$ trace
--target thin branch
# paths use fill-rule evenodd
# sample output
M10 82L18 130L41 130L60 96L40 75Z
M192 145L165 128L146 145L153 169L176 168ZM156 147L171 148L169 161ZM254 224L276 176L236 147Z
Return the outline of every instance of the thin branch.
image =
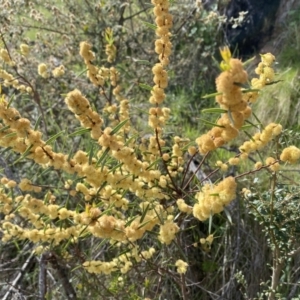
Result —
M77 296L75 291L73 287L68 278L68 275L66 271L66 268L61 266L58 262L57 256L52 252L51 252L48 257L49 260L53 267L57 272L57 274L65 291L66 299L70 300L74 300L77 299Z
M3 300L5 300L12 299L11 294L15 291L17 290L17 286L19 282L20 282L22 278L25 274L26 269L30 266L30 264L32 261L34 254L33 252L32 252L23 265L21 269L15 278L11 285L9 289L2 299Z
M39 277L38 281L39 291L39 299L42 300L47 299L45 298L47 291L47 284L46 280L47 270L46 264L47 266L47 261L49 253L43 253L39 261Z

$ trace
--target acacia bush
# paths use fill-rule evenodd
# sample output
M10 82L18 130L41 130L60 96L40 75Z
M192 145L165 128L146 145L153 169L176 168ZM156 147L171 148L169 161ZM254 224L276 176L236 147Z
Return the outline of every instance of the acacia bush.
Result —
M298 188L290 166L299 164L300 150L296 146L299 137L276 123L263 124L252 111L252 104L259 100L260 91L275 81L273 65L275 58L270 52L263 55L251 81L242 62L232 56L227 46L221 49L220 75L216 78L216 93L207 95L206 99L215 99L219 107L202 110L202 113L218 113L216 122L202 120L212 129L199 132L195 141L174 132L181 121L173 117L166 94L168 86L173 91L172 78L178 85L187 73L175 71L193 65L193 76L199 72L193 61L171 59L174 49L183 55L188 49L180 39L178 22L174 27L173 13L181 16L175 3L164 0L152 0L151 6L138 1L130 3L94 2L56 2L55 6L36 1L23 3L19 1L3 3L3 12L19 11L19 18L11 17L1 31L1 62L0 137L2 174L0 199L2 251L1 256L1 295L4 300L16 297L26 299L158 299L259 299L296 296L299 273L295 263L298 253ZM217 16L197 7L193 13L202 14L203 31L212 29ZM228 155L228 145L234 149L233 155ZM93 19L78 18L83 13ZM268 259L261 257L261 253L268 253ZM257 237L253 232L266 233Z

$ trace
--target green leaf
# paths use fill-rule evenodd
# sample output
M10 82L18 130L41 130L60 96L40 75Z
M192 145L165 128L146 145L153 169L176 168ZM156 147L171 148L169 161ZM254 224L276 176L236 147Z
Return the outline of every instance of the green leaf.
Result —
M115 134L127 123L129 119L125 119L127 120L124 120L121 122L115 127L113 129L110 133L110 135L114 135Z
M252 110L252 114L253 116L256 120L260 126L262 129L263 127L263 126L261 122L254 112Z
M233 225L232 218L230 213L229 210L227 210L224 206L224 211L230 224Z
M137 84L143 89L151 91L152 89L152 87L146 84L141 83Z
M24 153L15 161L14 162L13 164L15 164L24 158L28 155L30 151L33 146L34 145L29 145L31 146L28 146Z
M81 128L72 133L67 136L72 137L85 134L85 133L90 132L91 129L87 128Z
M228 116L230 120L232 126L233 125L234 127L234 122L231 111L229 109L228 112Z
M249 129L253 127L253 125L249 124L247 125L243 125L241 128L241 130L245 130Z
M265 84L267 85L271 85L279 83L277 82L285 81L283 80L276 80L278 81L274 81L267 83Z
M258 129L259 129L260 124L255 124L248 120L246 120L246 123L248 123L248 125L244 125L243 124L242 129L245 128L249 128L254 127Z
M46 141L46 145L49 145L50 144L57 139L57 138L65 133L64 129L63 131L60 132L51 137Z
M213 127L215 126L216 127L224 128L224 126L219 125L215 123L202 119L198 119L204 123Z
M41 114L38 118L34 127L34 130L37 130L38 127L42 119L42 118Z
M145 217L150 206L150 203L148 203L148 204L143 212L142 217L141 215L140 223L142 223Z
M249 137L252 142L255 142L251 134L250 134L246 131L243 132Z
M120 163L118 164L111 169L110 168L109 173L113 173L124 164L122 163Z
M93 155L94 151L94 147L92 143L91 146L89 153L89 165L93 164L92 163Z
M96 167L100 165L100 164L105 158L109 152L110 148L106 148L105 150L98 160L96 164Z
M254 57L250 58L244 62L243 61L243 66L246 66L250 64L256 57L257 56L252 56Z
M203 113L226 113L227 111L227 110L219 108L207 108L209 109L204 109L200 111Z
M201 97L203 99L211 98L217 96L217 95L221 95L223 93L221 92L215 92L217 93L208 94Z
M244 89L240 91L243 93L255 92L259 92L261 90L259 89Z
M10 128L10 126L9 125L2 127L0 130L0 132L4 131Z
M149 28L155 30L157 29L157 26L151 23L145 21L141 21Z
M7 138L17 136L17 133L16 132L12 132L8 134L3 137L3 138Z
M9 100L7 106L7 108L9 108L14 98L12 97L15 95L12 95Z
M212 224L213 215L211 211L210 213L209 222L209 236L211 234Z
M152 63L151 63L147 60L140 60L134 59L134 63L135 62L139 64L147 65L151 65L152 67Z

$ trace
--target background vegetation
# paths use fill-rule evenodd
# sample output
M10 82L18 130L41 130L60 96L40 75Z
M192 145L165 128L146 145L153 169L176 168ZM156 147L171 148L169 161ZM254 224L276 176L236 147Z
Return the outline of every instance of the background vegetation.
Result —
M277 157L284 147L291 145L299 146L299 92L298 63L300 15L298 10L292 10L286 22L286 26L280 35L281 45L277 48L276 83L265 87L253 109L257 117L251 119L252 124L259 124L260 130L270 122L280 122L286 130L266 150L251 155L238 166L231 165L224 174L214 172L216 161L227 161L239 152L238 147L256 130L251 128L232 142L209 155L196 173L198 180L192 176L202 160L201 156L184 156L186 175L176 177L178 186L185 186L189 178L192 192L199 188L208 173L211 183L231 175L249 174L239 181L239 190L245 187L249 192L239 193L223 213L203 222L177 211L174 215L180 229L173 243L166 245L157 239L158 231L148 232L138 242L138 255L154 246L155 256L136 264L126 273L114 272L108 275L88 273L82 266L85 261L92 260L110 261L120 255L135 256L125 247L112 243L107 239L85 234L72 243L70 239L56 245L15 239L1 241L0 268L0 297L6 299L147 299L268 299L299 299L299 224L299 165L284 165L279 173L273 173L265 169L258 173L249 173L254 163L271 154ZM131 103L130 121L135 131L134 142L139 143L154 132L148 125L149 97L153 79L151 69L158 59L154 49L155 35L154 28L153 4L141 0L129 1L16 1L0 1L1 49L8 49L16 65L10 66L2 62L1 68L11 73L20 83L34 88L33 94L23 92L1 81L2 91L11 106L19 110L22 117L30 119L31 125L43 133L43 139L57 151L73 156L79 149L88 153L91 161L99 149L87 131L83 131L65 104L66 95L75 88L81 91L103 118L103 127L112 126L118 117L106 108L116 103L113 92L114 86L107 83L103 89L91 84L86 75L86 65L79 53L79 43L86 40L93 45L96 66L115 67L119 72L123 95ZM217 106L213 97L202 98L215 91L215 79L220 72L219 65L220 57L218 48L222 44L223 2L213 1L203 6L199 1L170 1L170 12L173 16L171 63L168 68L169 84L164 105L172 110L164 132L165 151L171 153L174 136L181 136L180 146L185 150L198 137L211 128L206 121L215 122L218 116L214 114L203 114L202 109ZM42 189L31 192L34 196L47 202L55 198L55 204L80 212L86 209L84 195L77 195L76 202L71 202L66 183L71 179L73 185L84 180L50 167L44 168L12 151L8 146L0 149L1 176L19 183L25 177ZM127 191L123 194L129 202L129 217L140 213L136 197ZM18 187L9 188L2 181L2 187L11 198L27 194ZM175 260L182 259L189 264L186 274L177 274ZM42 63L47 64L49 76L45 78L38 74L38 66ZM30 222L18 215L12 220L24 229ZM52 76L50 71L60 66L66 66L62 77ZM108 62L109 44L115 45L116 57ZM22 43L30 46L30 55L23 56L19 47ZM2 200L1 224L9 220ZM111 158L104 163L111 168L118 168L116 161ZM192 195L184 199L191 207L196 202ZM255 68L254 63L246 66L250 75ZM171 205L163 204L166 211L171 206L177 207L174 200ZM57 219L53 221L63 228L66 224ZM156 163L154 168L163 169L162 163ZM208 238L212 233L215 238L212 244ZM36 249L39 245L44 247L40 253ZM1 239L5 233L0 229ZM12 213L17 215L18 208Z

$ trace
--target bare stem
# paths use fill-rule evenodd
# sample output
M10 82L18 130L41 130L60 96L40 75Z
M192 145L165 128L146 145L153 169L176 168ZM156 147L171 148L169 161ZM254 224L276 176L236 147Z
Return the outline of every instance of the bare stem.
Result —
M187 300L188 298L187 299L186 285L185 274L181 274L181 286L182 298L183 300Z

